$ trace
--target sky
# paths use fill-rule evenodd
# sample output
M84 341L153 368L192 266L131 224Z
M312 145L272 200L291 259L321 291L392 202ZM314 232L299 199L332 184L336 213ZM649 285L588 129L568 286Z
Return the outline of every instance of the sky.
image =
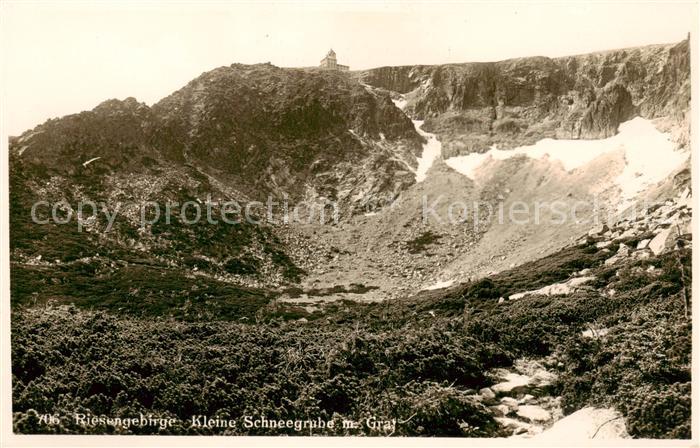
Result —
M315 66L331 47L338 53L338 62L359 69L390 65L435 64L456 62L493 61L522 56L559 56L650 44L680 41L697 26L698 11L696 2L494 2L428 3L389 1L244 3L240 2L140 2L125 0L118 2L41 2L4 0L0 5L2 116L5 131L16 136L48 119L91 109L106 99L133 97L150 105L179 88L203 72L236 62L247 63L269 62L282 67Z

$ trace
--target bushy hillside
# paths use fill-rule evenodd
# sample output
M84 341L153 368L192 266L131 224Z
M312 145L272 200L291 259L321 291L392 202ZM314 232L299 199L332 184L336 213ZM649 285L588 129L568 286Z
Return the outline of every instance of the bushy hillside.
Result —
M560 394L565 414L587 405L610 405L622 412L631 436L660 438L690 436L690 323L684 316L683 287L690 293L690 249L639 259L632 258L615 265L603 263L616 247L599 248L595 238L565 251L478 282L383 303L332 302L311 315L302 308L282 303L242 308L254 298L238 297L238 315L218 314L212 322L174 320L167 317L134 317L140 311L127 307L113 309L116 313L86 310L91 304L20 306L13 310L13 371L15 427L18 432L112 432L111 426L80 427L69 417L73 412L127 416L141 412L176 419L176 425L160 433L193 434L306 434L291 430L192 428L189 416L202 414L241 421L243 415L302 420L311 417L338 421L338 429L312 432L326 434L477 436L508 436L508 430L497 422L489 397L476 390L492 384L488 369L510 366L517 358L541 359L559 378L550 393ZM499 296L576 276L584 268L595 280L589 287L564 295L536 295L500 303ZM399 420L393 429L373 429L363 424L354 429L342 429L342 419L363 422L368 417ZM55 413L63 418L58 426L39 426L36 413ZM581 334L589 328L605 328L596 339ZM124 433L158 432L157 428L117 430ZM629 238L616 244L635 244Z

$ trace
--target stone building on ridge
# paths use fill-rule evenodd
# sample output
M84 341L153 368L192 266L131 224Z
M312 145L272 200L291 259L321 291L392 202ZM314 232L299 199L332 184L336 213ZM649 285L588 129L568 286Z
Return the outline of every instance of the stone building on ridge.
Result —
M337 60L336 53L331 49L327 54L321 61L319 67L323 69L330 70L347 71L349 70L349 66L337 64Z

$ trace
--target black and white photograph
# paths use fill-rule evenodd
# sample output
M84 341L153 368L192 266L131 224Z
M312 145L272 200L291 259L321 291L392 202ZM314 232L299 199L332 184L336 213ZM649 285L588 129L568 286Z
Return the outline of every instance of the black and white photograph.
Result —
M2 446L236 444L276 437L271 444L323 441L326 446L348 440L397 438L424 444L439 438L464 439L460 447L495 442L508 446L635 444L640 440L698 446L693 363L693 258L698 20L698 1L444 2L358 1L343 2L5 1L0 2L2 146L1 166Z

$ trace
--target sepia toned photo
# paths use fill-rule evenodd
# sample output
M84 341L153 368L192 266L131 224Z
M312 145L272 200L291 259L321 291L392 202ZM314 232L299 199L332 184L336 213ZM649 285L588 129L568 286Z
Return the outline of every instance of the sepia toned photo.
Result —
M641 439L694 441L692 401L693 241L695 115L694 100L698 2L401 3L205 2L4 2L0 6L2 22L3 198L3 446L52 445L59 435L73 435L73 443L136 443L128 436L183 436L191 444L217 436L263 436L326 437L374 437L495 439L511 445L556 443L567 445Z

